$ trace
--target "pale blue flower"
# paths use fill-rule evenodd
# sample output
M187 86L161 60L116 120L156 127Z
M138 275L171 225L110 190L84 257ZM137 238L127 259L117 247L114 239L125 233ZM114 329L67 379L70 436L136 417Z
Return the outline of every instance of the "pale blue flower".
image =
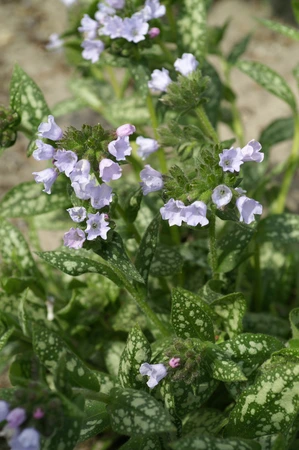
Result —
M82 183L87 182L90 180L89 173L90 175L90 164L88 160L84 159L82 159L77 162L69 176L72 182L78 182Z
M64 234L64 245L69 248L78 249L82 248L84 241L85 243L86 237L84 231L78 228L70 228L70 230Z
M172 197L161 209L160 207L160 212L163 220L168 220L170 226L177 225L177 226L181 226L183 221L185 221L184 212L185 208L186 208L183 202L178 200L174 200Z
M190 53L183 53L182 58L178 58L175 62L174 65L175 69L179 72L184 76L188 76L191 73L195 71L199 63L198 62L194 56Z
M92 192L95 186L95 180L90 177L84 180L74 181L71 184L75 192L77 198L84 200L87 200L91 198Z
M110 229L105 219L106 215L105 214L101 214L98 212L95 214L88 214L87 226L86 231L87 235L87 240L93 240L97 238L99 235L102 239L106 240L107 238L107 234Z
M11 450L39 450L40 448L40 434L33 428L26 428L19 434L18 434L12 438L9 442L9 443Z
M228 171L233 173L234 171L238 172L240 171L240 167L243 163L243 156L242 152L240 148L232 148L230 149L225 149L224 148L223 153L219 154L220 162L219 161L219 166L223 168L223 171Z
M105 183L110 181L112 180L116 180L120 178L122 174L122 169L118 164L107 158L106 158L102 160L101 161L99 165L100 176Z
M140 367L139 371L142 376L146 376L145 375L149 376L149 380L147 382L148 387L153 388L158 385L159 382L167 375L167 371L166 367L162 364L156 364L142 363Z
M0 423L5 420L9 412L9 405L6 401L0 400Z
M115 140L109 143L108 145L108 149L109 153L115 157L117 161L123 160L127 159L124 157L132 155L131 154L132 148L130 145L128 136L124 136L126 137L119 137Z
M242 196L237 199L236 204L237 207L240 213L240 221L245 223L248 224L252 223L255 219L254 215L256 214L261 215L263 210L263 208L261 204L257 201L253 199L249 198L245 196Z
M82 53L82 57L87 60L89 60L93 63L98 62L99 58L105 47L103 42L101 40L97 40L85 39L80 46L84 48L84 49Z
M145 159L151 154L155 152L159 149L159 145L157 141L154 139L149 138L145 138L141 136L140 136L136 138L136 143L138 147L137 149L137 153L143 160Z
M125 18L123 22L123 26L122 37L128 41L128 42L132 42L137 43L145 39L146 34L148 33L149 27L148 23L146 22L141 18L132 16L131 18Z
M10 428L18 428L26 419L26 411L22 408L19 407L12 409L7 416L7 418L6 419Z
M196 226L199 224L202 226L208 225L209 221L206 216L207 212L207 207L204 202L200 201L196 201L191 204L185 207L185 208L182 213L183 217L183 220L190 226Z
M213 191L212 195L212 199L213 203L218 207L216 208L221 208L226 205L231 201L232 197L232 191L227 186L222 184L223 185L218 185Z
M74 207L67 209L68 212L73 222L79 223L85 220L87 215L86 210L84 207Z
M56 124L53 116L49 114L48 118L48 122L43 122L39 125L38 130L38 135L44 138L46 138L54 141L59 140L63 136L63 132L60 127Z
M79 32L85 33L87 39L94 39L97 35L97 30L99 25L98 22L90 18L89 14L84 14L84 16L81 20L81 25L78 29Z
M162 174L154 169L149 165L145 165L145 168L140 172L140 176L142 181L140 184L142 188L143 194L144 195L146 195L152 192L160 190L163 188L163 181Z
M104 183L91 189L91 205L96 209L100 209L110 204L112 200L112 188L106 184Z
M168 85L172 82L171 78L169 76L169 72L166 68L162 68L162 70L155 69L152 73L151 75L151 79L148 83L148 87L152 90L155 91L159 91L166 92L167 90Z
M38 172L33 172L33 173L36 183L44 183L44 187L43 191L47 193L47 194L51 194L51 188L56 179L58 175L58 173L55 169L51 168L48 168Z
M148 19L148 20L156 18L159 18L165 15L166 11L166 7L164 5L160 5L160 4L159 0L146 0L145 4L145 8L148 8L150 12L150 16Z
M131 135L136 132L136 128L134 125L130 124L124 124L116 129L116 135L119 137L125 137Z
M46 49L52 51L57 50L61 50L62 46L63 48L64 41L65 40L61 39L59 34L55 33L54 33L50 35L49 38L48 42L45 47Z
M124 27L124 22L122 18L118 16L112 16L114 17L107 16L103 22L103 27L100 29L99 34L108 36L112 39L123 37Z
M260 151L262 147L260 143L255 140L250 140L246 146L242 148L243 161L245 162L252 161L257 162L259 163L263 161L264 157L264 153L260 153Z
M34 150L32 155L35 159L39 161L42 160L46 160L53 159L55 153L55 149L52 145L47 144L40 140L36 140L36 144L37 148L38 149Z
M58 150L55 154L54 158L55 160L54 164L58 169L60 172L64 172L66 176L70 177L70 174L73 170L76 164L78 159L77 154L70 150Z

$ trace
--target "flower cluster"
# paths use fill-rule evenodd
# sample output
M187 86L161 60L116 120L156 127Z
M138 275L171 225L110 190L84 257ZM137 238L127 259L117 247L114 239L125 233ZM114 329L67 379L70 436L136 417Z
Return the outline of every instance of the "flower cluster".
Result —
M24 425L30 418L27 417L26 411L22 408L18 407L11 409L8 403L0 400L0 423L5 424L1 432L1 436L5 437L11 450L40 450L40 434L34 427L24 427ZM44 417L44 412L38 407L33 414L33 419L38 420Z
M151 79L148 83L149 88L154 91L159 91L166 92L169 84L173 82L169 75L169 71L163 67L162 70L155 69L151 75ZM174 67L182 76L187 76L196 70L199 64L195 57L190 53L183 53L182 58L178 58L174 63Z
M209 221L206 216L207 214L207 205L202 201L198 200L186 206L182 201L171 198L160 210L161 215L164 220L168 220L170 226L176 225L181 226L183 222L190 226L196 226L199 224L202 226L208 225ZM254 214L262 215L262 205L258 202L244 195L247 192L239 188L231 188L223 184L216 186L212 193L211 199L218 209L220 209L229 204L233 197L236 197L236 205L240 215L240 221L249 224L255 220ZM244 148L237 148L225 149L219 156L220 160L219 165L224 171L239 172L241 165L245 162L251 161L258 162L263 162L264 154L260 153L261 147L260 143L252 139ZM163 178L160 172L153 169L150 165L146 165L140 174L142 180L141 185L144 195L163 189Z
M81 26L77 29L83 34L85 38L82 44L83 50L82 55L84 59L89 60L93 63L97 62L105 47L104 42L96 37L101 36L106 36L112 39L122 38L129 42L137 43L146 39L146 34L151 38L156 37L160 31L157 27L151 28L148 22L154 19L159 18L165 15L166 9L164 5L160 5L159 0L146 0L143 8L139 11L135 13L130 17L122 17L116 14L125 8L125 0L106 0L98 2L98 10L95 14L94 20L89 15L85 14L81 21Z
M109 158L102 158L99 164L99 174L92 173L90 162L86 159L78 160L77 154L70 150L60 149L57 150L54 146L39 139L36 142L37 148L33 153L33 157L37 160L53 160L55 168L47 168L40 172L34 172L35 180L38 183L44 183L44 192L51 194L51 188L60 173L64 173L69 178L76 197L84 203L84 206L75 206L67 210L73 222L82 224L86 221L86 229L72 227L64 236L64 245L71 248L77 249L81 248L86 240L94 240L99 236L106 241L107 235L110 228L107 222L108 217L107 214L96 212L93 210L99 210L109 205L112 201L113 196L111 187L106 184L111 181L119 179L122 174L122 169L118 163ZM122 161L126 159L125 157L130 155L132 150L129 140L129 136L135 132L135 127L129 124L125 124L116 130L116 139L112 141L108 144L108 152L113 156L116 161ZM47 123L42 123L38 129L38 133L41 138L50 140L54 144L62 138L63 133L59 126L55 123L54 117L50 115ZM98 175L103 183L97 183ZM83 201L90 201L91 207Z

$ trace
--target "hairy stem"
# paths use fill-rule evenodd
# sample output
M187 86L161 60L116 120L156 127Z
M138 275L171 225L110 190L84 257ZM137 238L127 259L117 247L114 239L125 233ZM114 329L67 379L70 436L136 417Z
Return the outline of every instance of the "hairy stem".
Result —
M210 256L211 266L214 280L215 279L219 279L219 275L217 272L217 257L216 236L216 217L213 213L210 218L209 229L209 242Z
M202 106L198 106L195 110L200 122L200 127L206 136L208 136L214 143L218 143L219 141L217 134L210 121L203 107Z

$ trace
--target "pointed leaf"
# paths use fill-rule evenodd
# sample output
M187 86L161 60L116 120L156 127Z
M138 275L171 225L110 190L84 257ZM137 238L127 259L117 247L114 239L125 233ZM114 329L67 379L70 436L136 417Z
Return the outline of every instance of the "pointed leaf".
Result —
M242 293L233 293L226 296L221 297L216 300L210 305L216 314L221 318L220 325L221 329L227 332L230 338L241 333L243 325L242 322L247 308L246 301Z
M291 325L292 333L294 339L299 339L299 308L296 308L291 311L289 316Z
M272 215L260 221L258 225L258 229L257 238L260 242L264 242L269 241L292 245L299 244L299 215L285 213L283 214L278 214Z
M232 231L226 234L225 237L220 240L217 245L217 261L218 259L217 271L226 273L232 270L236 267L247 257L246 253L246 249L253 236L253 229L246 227L240 227L239 225L235 225Z
M187 49L198 58L202 60L206 54L207 48L206 40L207 36L207 28L206 24L207 20L207 8L205 0L185 0L184 3L185 8L182 15L177 24L183 45L183 49Z
M150 273L152 276L159 277L170 276L180 272L183 264L183 260L180 254L177 249L178 248L172 247L167 247L162 245L157 247L151 266Z
M271 20L265 19L261 19L259 18L258 20L261 24L265 26L271 30L277 32L281 34L297 41L299 41L299 31L296 29L292 27Z
M135 264L136 268L144 280L147 282L152 263L156 250L158 237L161 218L160 213L159 216L155 217L148 227L144 234L137 253L136 258Z
M238 381L245 381L246 377L245 376L238 365L229 358L218 346L214 345L208 345L204 351L203 355L203 359L209 372L214 379L221 381L229 382Z
M96 401L90 400L86 400L85 403L84 413L84 417L82 422L80 434L79 438L78 443L86 440L98 434L103 432L110 424L109 414L107 412L106 408L106 404Z
M236 438L232 438L228 439L197 435L191 435L193 436L184 437L175 442L171 444L171 448L175 450L236 450L261 450L260 446L257 442Z

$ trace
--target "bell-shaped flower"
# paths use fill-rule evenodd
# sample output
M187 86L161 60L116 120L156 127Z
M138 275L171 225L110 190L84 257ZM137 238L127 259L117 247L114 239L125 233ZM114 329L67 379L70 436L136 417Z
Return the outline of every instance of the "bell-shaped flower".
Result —
M105 46L103 42L100 40L96 40L86 39L82 42L81 46L84 49L82 53L82 57L86 60L90 60L93 64L94 63L98 61L101 54L104 50Z
M212 195L212 199L213 203L218 207L216 208L221 208L226 205L231 201L232 197L232 191L225 185L218 185L213 191Z
M108 144L108 149L109 153L115 157L117 161L123 160L127 159L124 157L132 155L131 154L132 148L130 145L128 136L124 136L126 137L119 137Z
M91 194L91 205L96 209L100 209L110 204L112 200L112 188L106 184L104 183L100 185L93 188L92 187Z
M261 144L258 141L254 140L250 140L247 145L241 149L243 157L243 161L245 162L252 161L257 162L259 163L263 161L264 157L264 153L260 153L261 148L262 148Z
M257 201L253 199L249 198L245 196L242 196L237 199L236 204L237 207L240 213L240 221L245 223L248 224L252 223L255 219L254 215L256 214L261 215L263 210L263 208L261 204Z
M102 24L103 25L100 29L98 34L108 36L112 39L115 39L123 36L124 30L124 20L120 17L116 15L112 17L108 16L107 15L105 19L103 19Z
M125 0L105 0L108 5L117 10L118 9L123 9L125 5Z
M77 198L84 200L87 200L91 198L92 192L95 186L95 180L93 179L89 176L85 181L73 181L71 184L75 192Z
M49 37L48 39L48 43L45 46L46 49L50 51L59 50L63 47L64 41L64 40L60 38L60 35L56 33L52 33Z
M10 428L18 428L26 419L26 411L22 408L19 407L12 409L7 416L7 418L6 419Z
M55 169L51 168L48 168L38 172L33 172L33 173L36 183L44 183L44 187L43 191L47 193L47 194L51 194L51 188L56 179L58 175L58 173Z
M161 209L160 207L160 212L163 220L168 220L170 226L177 225L177 226L181 226L182 222L185 221L184 212L185 208L186 208L183 202L178 200L174 200L172 197Z
M125 18L123 22L123 28L122 37L128 41L128 42L132 42L137 43L145 39L146 34L148 33L149 27L148 23L144 21L141 17L138 17L134 16L136 17Z
M219 161L219 166L223 168L223 171L228 171L233 173L234 171L238 172L240 171L240 167L243 163L243 156L242 152L240 148L230 148L232 149L227 149L223 150L223 153L219 154L220 162Z
M63 137L63 132L61 128L56 124L53 116L49 114L48 118L48 122L43 122L39 125L37 134L42 137L45 138L55 141L61 139L62 135Z
M56 151L54 147L48 144L47 144L40 140L36 140L36 144L37 148L38 149L34 150L32 155L35 159L39 161L42 160L46 160L53 159L55 152Z
M185 207L185 208L182 213L183 216L183 220L190 226L196 226L199 224L202 226L208 225L209 221L206 217L207 211L207 207L205 203L201 201L196 201L191 204Z
M90 18L91 17L87 14L84 14L84 16L81 21L81 25L78 29L79 32L85 33L85 36L89 39L94 39L97 35L97 30L99 25L98 22Z
M87 215L86 210L84 207L81 207L77 206L79 207L74 207L67 209L68 213L69 213L70 217L74 222L79 223L85 220Z
M147 382L148 387L153 388L158 385L159 382L167 375L167 371L166 367L162 364L156 364L142 363L139 370L141 375L144 376L146 375L149 376L149 380Z
M104 182L109 182L112 180L116 180L120 178L122 174L122 169L118 164L109 159L105 158L103 159L102 159L99 165L100 176Z
M9 412L9 405L6 401L0 400L0 423L5 420L6 420L7 416Z
M78 228L71 228L69 231L64 234L64 244L65 246L70 248L77 249L82 248L83 244L86 239L86 237L84 231Z
M159 91L166 92L167 90L168 85L172 82L171 78L169 76L169 72L166 68L162 68L162 70L155 69L152 73L151 75L151 79L148 83L148 87L152 90L155 91Z
M188 76L191 73L195 71L199 64L195 57L190 53L184 53L181 58L179 58L175 61L174 65L175 69L179 72L184 76Z
M119 137L125 137L131 135L136 132L136 128L134 125L130 124L124 124L116 129L116 135Z
M98 212L95 214L88 214L87 227L85 231L86 231L87 235L87 240L93 240L97 238L99 235L102 239L106 240L107 238L107 234L110 229L105 219L105 214L101 214Z
M140 184L142 188L143 194L144 195L146 195L152 192L160 190L163 188L163 181L162 174L154 169L149 165L145 165L145 168L140 172L140 176L142 181Z
M54 158L55 160L54 164L58 169L60 172L64 172L66 176L70 177L70 174L73 170L76 164L78 159L77 154L70 150L58 150L55 154Z
M40 435L38 431L37 431L33 428L25 428L21 433L17 434L9 441L9 445L11 449L12 450L39 450L40 448Z
M76 163L72 171L69 176L72 182L78 182L83 183L89 181L90 165L89 161L85 159L82 159Z
M160 4L159 0L146 0L145 3L145 8L149 10L149 16L147 20L150 20L155 18L159 18L165 15L166 11L166 7L164 5L160 5Z
M136 138L136 143L138 147L137 149L137 153L143 160L147 158L149 155L153 153L159 149L159 145L157 141L154 139L149 138L145 138L141 136L140 136Z

